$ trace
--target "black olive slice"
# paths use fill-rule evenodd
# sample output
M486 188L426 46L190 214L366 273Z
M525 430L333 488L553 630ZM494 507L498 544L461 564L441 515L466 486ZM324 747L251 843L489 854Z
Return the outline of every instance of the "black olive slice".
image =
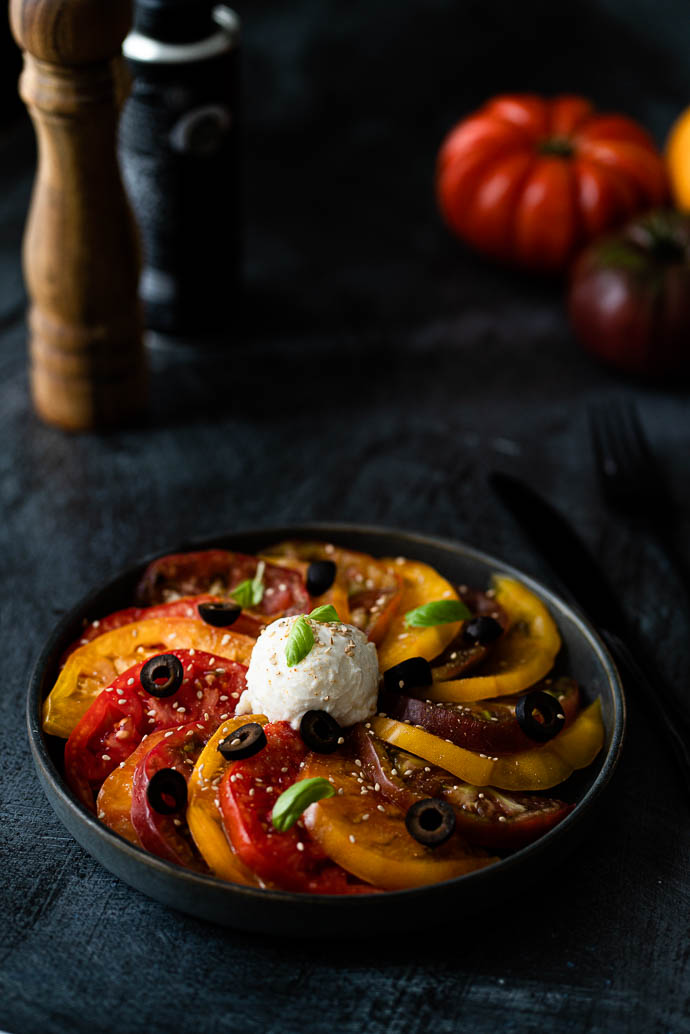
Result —
M154 697L163 698L173 695L181 686L184 676L183 666L179 659L173 654L163 654L151 658L143 665L140 675L141 684L145 691Z
M307 590L311 596L318 596L323 594L332 586L336 576L336 565L333 561L327 560L321 560L310 563L307 570L306 581Z
M206 623L215 627L227 627L231 625L235 622L242 612L241 606L229 601L208 601L198 604L197 608L200 618Z
M153 810L162 815L170 815L183 809L187 802L187 781L180 772L172 768L163 768L154 773L149 782L146 790L148 801Z
M503 634L503 627L497 620L488 616L479 616L474 618L465 625L463 629L463 636L466 641L483 645L488 645L496 641Z
M338 722L327 712L323 710L310 710L305 713L300 724L300 733L304 742L310 749L319 753L328 754L332 753L337 749L338 741L342 736L342 729Z
M413 657L405 660L385 671L383 675L384 685L387 690L398 693L405 693L409 690L421 687L430 686L433 681L432 667L424 657Z
M256 754L266 746L267 740L262 726L257 723L248 723L234 731L218 744L218 749L225 759L232 761L246 759Z
M536 690L519 698L516 705L516 717L522 731L528 736L538 742L546 742L558 734L565 723L565 719L560 702L554 697L544 691ZM534 716L535 711L541 715L543 722L538 721Z
M405 822L407 830L414 839L427 846L437 846L447 841L454 832L456 824L456 817L452 806L440 798L427 798L416 802L406 811Z

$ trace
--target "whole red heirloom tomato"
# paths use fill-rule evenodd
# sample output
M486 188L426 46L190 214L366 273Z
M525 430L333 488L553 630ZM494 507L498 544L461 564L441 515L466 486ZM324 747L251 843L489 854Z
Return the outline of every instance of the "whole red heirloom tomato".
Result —
M490 100L483 108L457 124L447 136L438 154L437 191L442 214L453 231L468 243L491 258L531 269L555 273L565 268L583 244L641 211L666 202L669 185L663 160L649 134L627 116L595 113L590 101L576 96L563 96L547 99L532 95L505 95Z
M630 372L660 377L690 369L690 216L670 211L655 211L630 222L624 229L593 244L582 253L573 270L568 302L570 318L576 334L585 347L604 361Z

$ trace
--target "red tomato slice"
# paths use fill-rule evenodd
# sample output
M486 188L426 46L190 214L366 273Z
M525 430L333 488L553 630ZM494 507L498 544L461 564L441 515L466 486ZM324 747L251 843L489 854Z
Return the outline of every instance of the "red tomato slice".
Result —
M145 661L127 670L97 697L71 733L65 748L65 770L67 782L80 799L93 811L95 795L105 778L130 755L146 733L172 728L183 722L210 722L214 728L223 720L233 715L240 695L246 687L246 668L241 664L200 651L179 650L174 653L182 663L185 675L181 686L173 695L163 698L154 697L144 690L139 677Z
M220 596L202 595L183 597L177 600L148 607L130 607L112 613L102 618L94 620L83 629L81 636L66 649L61 659L61 668L69 655L81 646L116 628L147 618L161 618L180 617L200 620L198 609L200 603L219 600ZM232 625L232 631L257 638L263 626L262 622L243 612Z
M227 598L241 582L254 578L259 561L257 557L221 550L206 551L167 555L152 562L144 574L137 590L137 597L142 604L153 605L183 596L205 593ZM274 618L282 614L298 614L310 611L310 598L300 572L265 562L263 580L265 588L262 600L253 610L255 614Z
M133 774L131 816L132 825L143 847L157 856L194 870L204 872L208 870L195 845L186 822L186 805L177 814L161 814L154 809L149 801L147 791L149 783L154 774L162 769L174 769L182 774L188 782L195 763L214 729L210 723L192 722L168 731L140 760Z
M64 763L67 783L79 799L91 810L95 810L95 797L97 790L111 772L128 758L144 735L145 721L144 708L139 695L134 688L127 686L126 681L118 687L121 691L119 695L109 689L97 697L74 729L65 746Z
M346 894L374 891L369 887L354 880L341 867L330 861L325 853L310 837L301 820L283 834L272 827L271 818L273 807L280 794L298 779L301 765L308 752L300 736L285 722L267 724L264 729L268 743L263 750L249 759L237 762L228 769L220 787L219 797L226 831L241 861L264 881L288 890L325 894Z

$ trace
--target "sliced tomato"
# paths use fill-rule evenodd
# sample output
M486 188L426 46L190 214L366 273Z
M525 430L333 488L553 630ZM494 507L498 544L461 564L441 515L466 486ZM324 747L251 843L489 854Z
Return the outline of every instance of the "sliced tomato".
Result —
M423 728L436 736L470 750L491 754L506 754L532 749L536 742L522 730L516 717L516 707L519 697L507 697L464 704L432 702L384 690L379 694L378 709L391 718ZM579 691L576 681L568 678L562 678L555 681L549 680L537 684L532 691L545 691L559 700L568 725L578 711Z
M371 727L375 735L387 742L450 772L465 781L481 787L491 785L502 789L521 790L541 790L556 786L570 776L574 770L586 767L594 760L603 745L604 731L601 715L601 703L599 699L581 712L573 722L545 745L521 752L502 756L490 756L466 750L426 731L407 724L378 716L371 719Z
M152 807L147 792L149 784L155 773L162 769L175 769L188 781L195 763L211 733L211 725L203 722L192 722L170 730L143 755L135 768L132 780L131 823L143 847L159 857L197 871L206 872L207 868L195 846L186 821L186 808L182 808L176 815L161 814Z
M139 762L148 751L165 736L165 731L161 730L144 737L127 759L119 764L106 778L98 794L97 803L97 814L99 819L116 833L138 846L142 846L138 836L131 822L132 784L134 772Z
M128 757L146 733L173 728L182 722L197 721L210 722L214 728L223 720L233 716L237 702L246 685L246 668L238 663L200 651L179 650L174 652L183 665L184 679L179 689L169 697L161 698L151 695L142 687L140 676L144 661L127 670L96 698L70 735L65 748L65 770L67 781L79 798L93 810L95 793L110 772Z
M152 562L144 574L137 590L137 598L142 604L149 605L166 602L184 596L205 593L227 598L240 583L255 578L259 559L253 556L218 549L167 555ZM283 615L304 613L310 610L310 600L302 575L297 571L266 562L263 575L264 593L260 603L251 611L256 615L273 618Z
M145 619L178 617L201 620L198 609L200 603L218 601L220 597L207 594L195 596L183 597L177 600L149 607L129 607L109 614L86 625L81 634L65 651L60 661L63 666L68 656L81 646L114 629ZM265 624L243 612L232 625L232 632L257 638Z
M429 627L407 627L406 613L427 603L447 599L457 600L459 596L455 588L432 567L420 562L400 558L387 561L389 571L402 579L402 594L385 636L378 646L380 669L384 671L410 657L420 656L430 661L439 656L457 636L462 626L461 621Z
M213 874L229 881L247 885L261 885L261 881L241 863L226 835L218 797L220 783L231 764L218 749L222 741L238 728L249 723L267 724L268 719L262 715L242 715L222 722L202 751L192 771L188 784L187 822L196 846Z
M226 831L235 850L242 862L265 882L283 889L321 894L348 894L374 890L352 881L343 869L330 860L326 852L310 838L301 819L286 832L279 832L272 826L271 815L274 805L280 794L295 782L300 774L300 768L307 755L307 750L300 736L285 722L267 724L264 729L268 743L262 751L250 758L234 763L228 770L221 784L219 797Z
M90 809L94 810L95 794L110 772L128 757L141 740L144 733L145 716L141 700L133 687L124 686L121 695L110 692L102 694L94 702L72 732L65 747L64 762L67 783L78 798Z
M336 582L348 600L349 622L362 630L377 646L383 639L400 600L401 582L399 575L386 564L370 555L344 549L330 543L294 540L282 542L265 551L267 556L309 562L319 560L332 560L336 565ZM335 603L341 619L345 619Z
M523 692L548 674L552 667L561 644L557 627L543 602L525 586L513 579L497 574L493 579L495 598L507 615L510 626L491 651L485 663L476 671L465 677L434 683L427 695L433 700L463 702L486 699Z
M370 784L378 785L383 796L405 811L418 800L440 796L454 807L458 829L469 841L491 849L515 849L531 842L551 829L569 813L573 806L552 798L531 794L509 793L490 787L478 787L464 782L446 771L372 736L360 724L355 731L355 744L358 755L363 763L362 770Z
M43 714L43 728L47 733L67 738L95 698L123 672L155 654L192 648L248 665L255 640L230 630L213 627L197 620L181 618L157 619L139 621L108 632L79 648L69 657L54 686L44 703Z
M319 777L329 779L337 789L337 796L312 804L305 814L305 823L312 836L335 862L360 879L387 890L394 890L426 885L453 878L487 866L498 859L488 857L483 850L470 845L456 830L445 843L432 847L421 844L410 835L405 825L405 812L386 798L362 777L361 770L350 757L339 754L323 755L311 754L301 774L302 778Z
M468 640L465 631L468 622L463 622L462 626L455 638L440 655L433 659L431 663L434 682L439 682L457 678L485 661L498 640L486 645ZM462 585L456 589L460 598L475 617L490 617L499 623L505 632L509 625L508 616L495 599L478 590Z

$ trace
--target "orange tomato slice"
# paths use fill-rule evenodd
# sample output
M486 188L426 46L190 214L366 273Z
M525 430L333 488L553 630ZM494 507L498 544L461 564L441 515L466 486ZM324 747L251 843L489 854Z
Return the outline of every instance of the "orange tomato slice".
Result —
M235 730L249 723L267 724L268 720L265 715L243 715L223 722L205 746L194 767L188 783L187 822L195 844L212 873L220 878L240 884L257 886L262 885L257 877L247 869L237 857L225 834L222 817L218 801L218 787L225 772L231 764L218 750L219 743Z
M135 769L143 756L165 737L166 730L160 730L144 737L127 759L106 778L99 792L97 800L97 810L98 818L111 829L135 845L141 846L140 840L133 826L130 818L133 792L132 782Z
M435 847L425 846L413 838L406 829L404 812L375 792L363 793L353 760L342 757L311 754L303 771L303 778L321 777L330 780L339 792L335 796L312 805L305 813L304 822L310 834L321 846L332 860L360 879L382 889L395 890L426 885L454 878L484 867L497 860L480 849L471 847L455 832L446 843Z
M418 561L389 559L385 561L392 572L402 578L402 595L394 615L378 648L380 670L384 671L408 658L420 656L430 660L440 655L458 634L462 623L457 622L424 628L407 627L404 615L409 611L429 602L445 599L459 599L458 593L451 584L432 567Z
M116 676L135 664L155 654L178 649L198 649L247 665L255 642L253 638L221 628L210 626L200 620L180 618L147 619L125 625L104 634L81 647L70 655L53 688L43 704L43 728L47 733L67 738L95 698Z
M492 650L490 656L476 674L464 678L435 683L430 688L427 695L429 700L449 702L468 702L522 693L549 673L562 642L556 625L546 607L538 597L518 581L501 575L494 575L493 582L496 602L502 606L509 619L509 629Z
M545 745L530 750L496 758L469 751L423 730L388 718L376 717L371 719L372 729L379 738L446 770L464 781L477 786L493 786L501 789L526 791L546 789L558 785L571 775L574 770L584 768L592 762L603 746L604 736L600 698L578 715L574 722Z

